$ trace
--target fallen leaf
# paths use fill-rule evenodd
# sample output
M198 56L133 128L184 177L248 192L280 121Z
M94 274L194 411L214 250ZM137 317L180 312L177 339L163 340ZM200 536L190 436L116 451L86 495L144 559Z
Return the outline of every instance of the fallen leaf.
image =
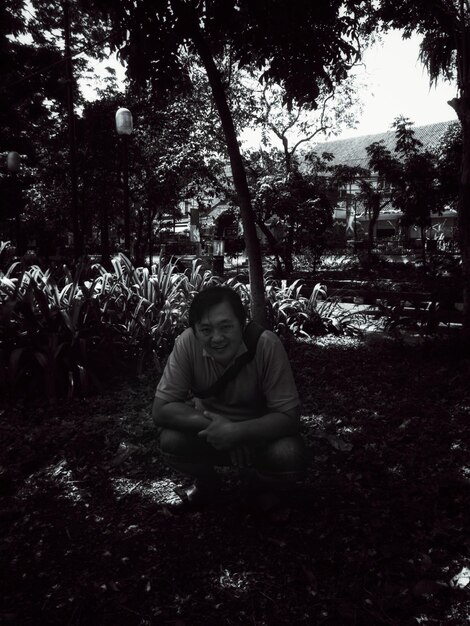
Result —
M464 588L468 586L470 582L470 569L467 567L463 567L461 571L453 577L451 581L451 585L455 587Z
M347 452L352 450L353 446L352 444L347 442L340 438L329 434L326 438L332 447L338 451Z
M420 581L413 587L412 592L416 597L419 597L431 595L435 595L441 592L448 587L443 582L426 579Z
M138 446L131 444L121 443L119 446L118 451L114 458L109 462L108 467L112 468L116 467L125 461L134 451L138 449Z

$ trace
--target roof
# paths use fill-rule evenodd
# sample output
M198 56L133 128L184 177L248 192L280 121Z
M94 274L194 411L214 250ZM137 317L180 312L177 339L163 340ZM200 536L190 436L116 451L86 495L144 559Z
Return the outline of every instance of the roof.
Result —
M220 200L214 205L206 215L201 215L200 220L202 225L207 225L213 222L225 211L229 210L231 207L228 203L223 200Z
M375 142L383 141L386 148L393 152L395 148L395 129L377 134L371 134L358 137L340 140L335 140L316 144L313 148L313 151L320 155L324 152L329 152L334 154L334 158L329 165L340 165L358 166L368 169L368 159L366 147ZM423 148L431 151L436 148L440 140L448 128L453 124L458 122L455 120L451 120L427 125L412 127L416 138L423 144Z

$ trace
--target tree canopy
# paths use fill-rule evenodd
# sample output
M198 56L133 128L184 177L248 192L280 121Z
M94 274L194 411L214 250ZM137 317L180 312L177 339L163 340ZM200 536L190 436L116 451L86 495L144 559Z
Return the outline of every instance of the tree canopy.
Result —
M190 82L190 69L187 64L188 56L180 53L187 49L197 54L206 71L225 137L241 214L249 262L250 280L253 297L253 317L265 323L264 292L260 247L256 234L253 208L232 114L226 92L226 78L220 68L219 61L221 54L227 50L238 67L257 67L262 80L279 84L285 91L285 102L290 106L294 101L314 107L322 85L329 87L345 78L348 70L357 58L359 53L356 36L367 2L337 0L306 3L302 0L293 0L287 12L285 5L275 0L233 0L222 3L212 0L159 0L155 2L147 0L115 2L100 0L92 5L112 22L112 44L128 62L129 77L140 85L146 84L163 91L173 88L186 89ZM90 11L91 7L84 1L83 10Z
M415 32L423 36L421 47L421 59L428 69L431 81L435 80L440 76L457 81L457 96L448 103L456 112L461 125L463 138L460 165L460 196L458 206L459 237L462 259L463 289L463 324L465 340L470 344L470 4L468 0L435 0L431 3L424 0L379 0L370 14L367 27L369 32L375 29L402 29L406 38Z

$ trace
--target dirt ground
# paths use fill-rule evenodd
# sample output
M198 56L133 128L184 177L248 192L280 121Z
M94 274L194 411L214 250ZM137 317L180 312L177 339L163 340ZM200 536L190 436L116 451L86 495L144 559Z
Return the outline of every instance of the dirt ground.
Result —
M296 343L288 347L302 400L302 429L309 451L309 466L305 483L288 495L286 508L272 521L254 514L244 503L243 486L234 472L224 469L225 486L222 501L202 511L178 516L169 510L178 476L161 465L149 414L157 377L151 373L137 380L121 381L98 397L59 401L53 406L4 405L1 410L0 490L1 558L0 623L22 626L267 625L300 624L332 626L419 625L459 625L470 624L470 466L469 462L470 360L459 357L454 347L435 343L413 348L377 338L365 342L346 338L326 338L307 343Z

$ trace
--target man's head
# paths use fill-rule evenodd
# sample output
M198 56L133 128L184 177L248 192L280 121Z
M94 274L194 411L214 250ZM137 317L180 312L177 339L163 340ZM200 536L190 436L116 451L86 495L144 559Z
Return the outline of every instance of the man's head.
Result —
M226 365L234 358L240 346L246 319L246 312L239 296L234 290L227 287L209 287L196 295L190 307L189 314L189 323L194 332L196 337L211 356L220 363Z

